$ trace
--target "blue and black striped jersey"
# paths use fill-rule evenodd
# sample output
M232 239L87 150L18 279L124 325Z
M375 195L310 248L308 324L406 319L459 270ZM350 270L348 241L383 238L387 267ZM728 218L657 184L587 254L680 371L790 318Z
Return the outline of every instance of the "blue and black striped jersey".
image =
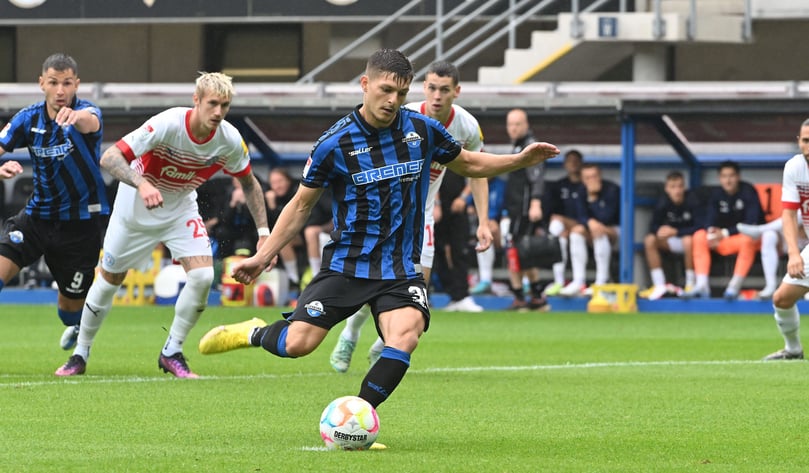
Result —
M104 182L99 166L103 126L95 133L81 134L71 126L63 128L48 116L45 101L21 109L0 132L0 146L7 152L27 146L33 167L34 190L26 206L26 213L34 217L50 220L85 220L96 214L108 215L110 211ZM88 109L101 120L101 111L91 102L75 98L70 107L75 110Z
M445 164L454 159L461 151L461 147L438 121L402 107L390 128L374 129L362 118L357 107L352 113L342 118L323 134L314 146L303 173L302 185L312 188L331 187L333 192L332 215L334 226L332 240L323 251L323 267L353 277L368 279L411 279L419 276L414 265L420 261L424 220L425 203L430 181L430 165L433 160Z

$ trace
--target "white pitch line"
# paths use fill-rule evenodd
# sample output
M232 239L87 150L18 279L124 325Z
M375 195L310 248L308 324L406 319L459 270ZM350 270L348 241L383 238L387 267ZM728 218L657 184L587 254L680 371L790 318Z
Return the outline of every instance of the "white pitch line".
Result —
M413 369L408 371L408 375L419 375L441 373L502 372L565 370L578 370L608 368L639 367L660 366L664 367L691 366L704 366L753 365L766 363L775 366L785 363L769 363L758 360L716 360L712 361L646 361L573 363L550 365L503 366L456 367ZM237 375L229 376L216 375L202 376L197 380L180 381L174 378L165 376L155 377L96 376L92 375L73 378L64 378L36 381L12 381L26 376L6 374L0 375L0 379L9 379L0 383L0 388L17 388L62 385L105 384L126 384L160 382L183 382L249 380L274 379L285 379L303 377L315 377L336 376L334 372L313 372L311 373ZM38 374L36 378L42 377Z

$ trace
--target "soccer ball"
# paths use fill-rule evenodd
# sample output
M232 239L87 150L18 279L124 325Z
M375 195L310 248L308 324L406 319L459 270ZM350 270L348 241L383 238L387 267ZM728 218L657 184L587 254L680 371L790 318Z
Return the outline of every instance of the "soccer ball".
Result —
M366 450L373 444L379 432L380 422L375 409L365 400L356 396L344 396L334 400L324 409L320 421L320 430L322 439L328 448L334 450L338 449L347 450Z

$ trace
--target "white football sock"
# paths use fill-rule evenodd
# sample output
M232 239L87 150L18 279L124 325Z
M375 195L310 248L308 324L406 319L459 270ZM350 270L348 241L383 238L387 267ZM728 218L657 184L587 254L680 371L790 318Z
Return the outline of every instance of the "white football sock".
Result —
M662 268L655 268L650 272L653 285L659 287L665 286L666 284L665 274Z
M797 353L802 351L802 347L799 336L800 320L800 316L796 305L786 309L780 309L774 306L774 317L781 333L785 341L785 349L791 353Z
M312 277L316 276L320 270L321 265L321 261L322 261L320 257L309 257L308 259L312 274Z
M366 304L346 320L346 325L341 333L341 337L342 337L352 342L356 342L358 340L362 327L365 322L371 315L370 309Z
M495 258L494 246L491 246L483 252L477 253L478 268L479 274L479 281L484 282L491 283L493 279L493 269Z
M376 340L370 349L369 351L380 353L383 349L385 345L384 341L379 337L378 336Z
M292 259L290 260L284 260L283 262L284 268L290 281L294 284L298 284L300 281L300 276L298 271L297 260Z
M697 274L696 277L695 287L702 289L708 289L710 288L709 281L709 276L707 275Z
M565 269L567 265L568 255L568 238L564 237L559 237L558 241L559 240L562 257L561 261L553 264L552 269L553 274L554 282L560 284L564 284L565 278Z
M214 276L214 267L200 267L188 271L186 284L180 291L175 307L175 314L166 343L161 353L167 357L183 351L181 346L207 306L208 296Z
M593 240L594 255L596 270L595 284L604 284L609 281L610 269L610 262L612 250L608 236L601 236Z
M779 261L778 248L777 250L779 239L778 234L773 231L765 231L761 237L761 260L763 273L765 280L765 289L769 291L775 289L778 283L777 276Z
M78 338L73 354L82 356L86 361L89 357L89 353L95 337L100 327L112 306L115 294L120 286L108 283L100 274L96 278L89 289L82 312L82 316Z
M589 256L587 248L586 239L583 235L574 232L570 234L569 238L572 275L573 281L580 285L584 285L586 281L586 268Z
M693 269L690 269L685 271L686 286L694 287L696 280L695 273Z
M744 281L744 277L739 276L734 274L731 278L726 289L737 293L739 292Z

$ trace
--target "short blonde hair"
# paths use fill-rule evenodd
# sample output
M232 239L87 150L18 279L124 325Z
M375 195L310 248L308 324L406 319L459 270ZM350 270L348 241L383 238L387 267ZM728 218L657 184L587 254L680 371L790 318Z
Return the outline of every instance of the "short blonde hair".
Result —
M199 98L203 97L210 92L223 97L232 98L235 94L234 88L232 82L232 77L219 72L200 72L200 76L196 80L196 86L195 93Z

